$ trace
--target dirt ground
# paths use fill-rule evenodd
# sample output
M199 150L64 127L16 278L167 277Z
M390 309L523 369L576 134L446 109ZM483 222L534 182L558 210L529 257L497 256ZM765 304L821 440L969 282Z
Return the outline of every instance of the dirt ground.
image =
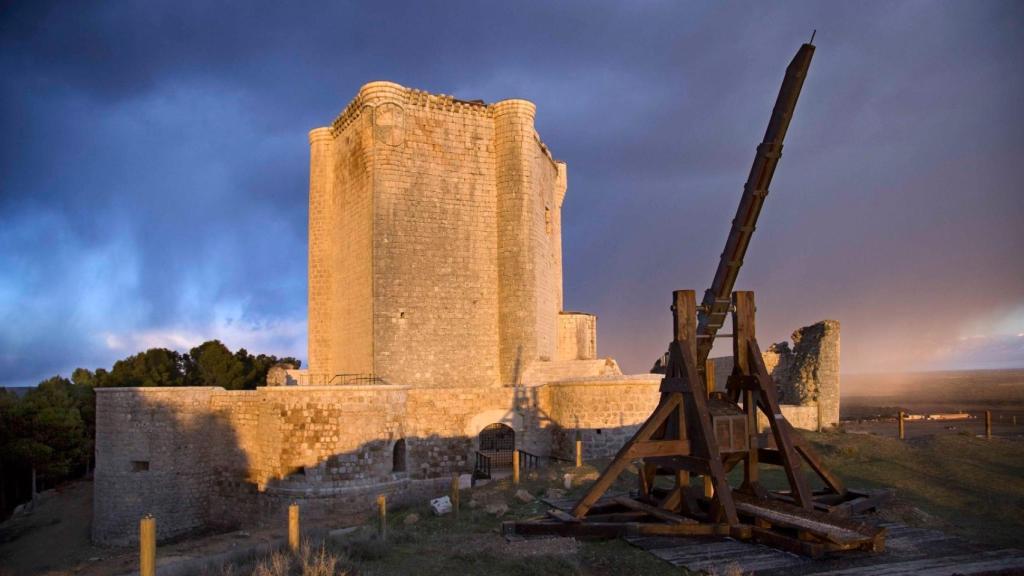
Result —
M36 506L31 512L14 518L0 525L0 576L40 575L45 576L108 576L133 572L138 566L138 550L133 547L126 548L97 546L91 542L92 502L93 482L85 480L67 484L57 489L41 494ZM161 563L179 558L201 556L272 539L281 535L269 530L254 531L201 536L159 546L158 558Z
M6 575L64 573L58 570L109 555L111 551L91 545L89 534L92 516L92 482L83 481L72 483L41 495L35 509L30 513L16 517L0 526L0 574Z

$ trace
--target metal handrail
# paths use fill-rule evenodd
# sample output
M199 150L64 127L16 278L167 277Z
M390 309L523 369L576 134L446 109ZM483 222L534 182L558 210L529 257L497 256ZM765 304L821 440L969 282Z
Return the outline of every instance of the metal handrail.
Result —
M478 451L476 453L473 476L475 478L491 478L491 457Z
M521 470L526 470L537 469L539 465L540 456L519 449L520 462L519 462Z

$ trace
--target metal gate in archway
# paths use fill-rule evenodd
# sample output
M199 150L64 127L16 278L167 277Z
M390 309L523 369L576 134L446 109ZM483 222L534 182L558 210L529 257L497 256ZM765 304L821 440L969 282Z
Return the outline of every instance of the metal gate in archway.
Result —
M511 468L513 451L515 450L515 431L510 427L500 423L494 423L485 427L479 434L479 452L489 459L491 469Z

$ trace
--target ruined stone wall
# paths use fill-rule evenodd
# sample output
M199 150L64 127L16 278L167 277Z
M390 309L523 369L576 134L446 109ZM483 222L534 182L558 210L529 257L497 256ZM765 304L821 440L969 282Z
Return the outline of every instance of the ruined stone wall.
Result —
M791 422L796 428L818 429L818 410L820 406L820 423L823 428L837 425L839 420L840 400L840 323L833 320L824 320L813 325L797 329L792 336L792 346L787 342L772 344L762 355L765 365L777 386L782 404L801 408L811 406L813 410L793 411ZM733 357L714 358L717 389L724 391L727 379L733 368Z
M788 362L788 384L784 390L785 401L799 404L808 404L814 402L820 406L822 426L835 426L839 420L840 396L840 323L833 320L825 320L795 331L792 337L793 342L792 355Z

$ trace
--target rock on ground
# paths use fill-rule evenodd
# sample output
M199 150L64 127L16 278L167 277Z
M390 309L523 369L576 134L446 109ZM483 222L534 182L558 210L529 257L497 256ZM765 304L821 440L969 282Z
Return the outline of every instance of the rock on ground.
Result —
M485 511L490 514L499 517L503 516L508 510L508 506L503 502L496 502L486 506Z

